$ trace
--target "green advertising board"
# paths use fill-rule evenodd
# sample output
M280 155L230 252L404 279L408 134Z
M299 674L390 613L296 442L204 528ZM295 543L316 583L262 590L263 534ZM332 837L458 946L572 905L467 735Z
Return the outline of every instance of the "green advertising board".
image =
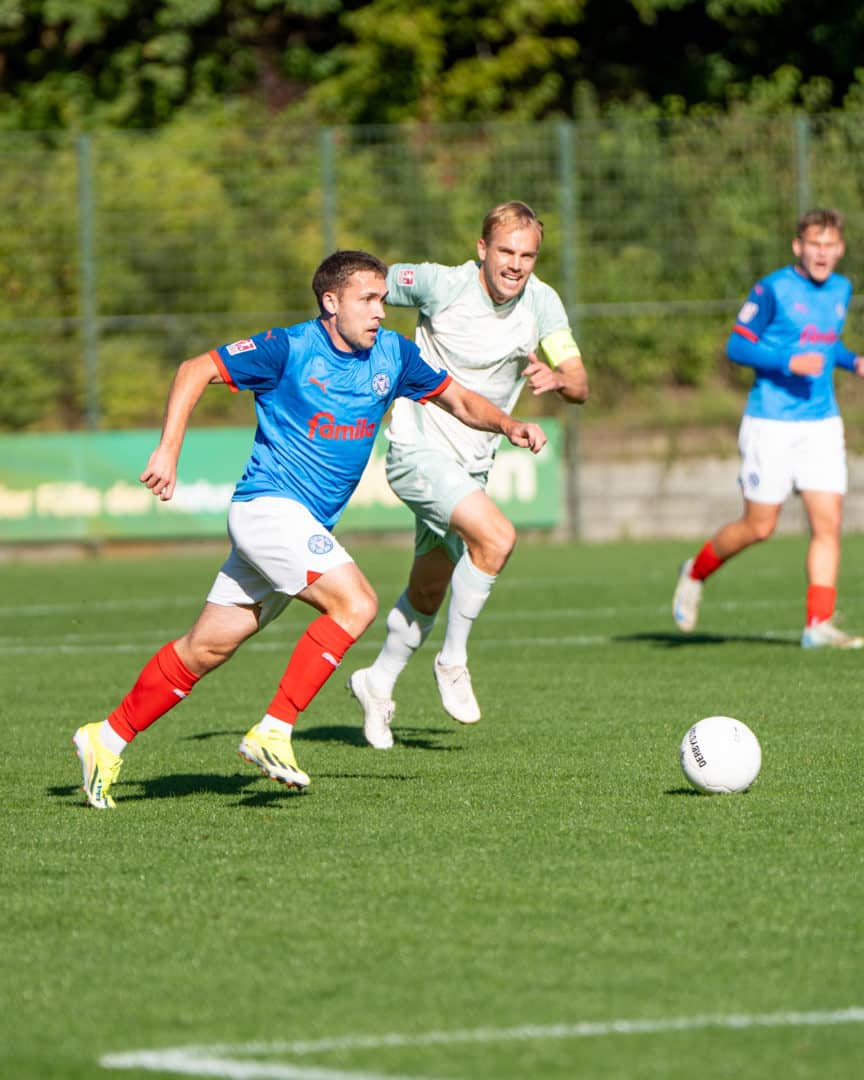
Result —
M0 542L28 543L223 537L227 506L252 446L253 432L250 427L189 430L182 453L174 498L166 503L156 498L137 480L159 439L157 430L0 436ZM539 456L502 442L489 483L488 491L517 526L554 528L561 521L561 431L557 421L542 421L550 441ZM371 460L338 526L341 531L399 531L413 528L412 516L391 492L384 473L385 437L376 439Z

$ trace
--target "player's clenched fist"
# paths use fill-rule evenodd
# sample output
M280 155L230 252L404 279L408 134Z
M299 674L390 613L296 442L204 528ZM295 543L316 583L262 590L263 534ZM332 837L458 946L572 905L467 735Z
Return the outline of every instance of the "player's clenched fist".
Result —
M142 483L163 501L171 500L176 484L176 463L158 447L149 459L147 467L138 478Z

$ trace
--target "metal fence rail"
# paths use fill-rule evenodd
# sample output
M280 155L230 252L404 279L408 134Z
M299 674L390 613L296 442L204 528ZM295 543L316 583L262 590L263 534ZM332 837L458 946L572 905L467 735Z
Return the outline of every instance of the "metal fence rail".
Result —
M167 374L180 359L237 336L314 315L311 274L323 255L337 247L364 247L389 260L460 262L473 256L481 217L496 202L519 197L536 207L547 227L538 273L561 291L586 354L602 359L591 379L607 394L642 385L698 383L718 362L729 321L752 280L787 259L794 220L810 204L838 205L847 213L850 249L843 271L860 278L864 253L861 189L864 125L860 116L840 114L821 118L622 119L603 122L304 129L280 126L254 131L180 124L152 133L0 136L0 430L123 428L159 423ZM247 404L213 395L198 414L209 421L245 422ZM388 324L409 332L413 318L394 309Z

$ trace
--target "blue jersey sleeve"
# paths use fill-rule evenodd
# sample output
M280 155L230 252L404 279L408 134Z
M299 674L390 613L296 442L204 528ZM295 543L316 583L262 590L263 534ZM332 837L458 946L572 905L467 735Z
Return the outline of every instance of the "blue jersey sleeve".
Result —
M856 371L856 364L857 354L851 350L840 340L835 346L833 355L835 365L844 369L851 371Z
M402 362L402 373L398 383L394 397L406 397L423 403L444 389L451 379L450 375L445 370L437 371L424 359L417 345L400 335L399 340Z
M290 353L290 338L285 328L273 328L246 339L242 339L220 347L215 351L222 366L236 389L253 391L259 393L274 389L282 378Z
M734 326L727 343L727 355L734 363L768 371L775 371L788 374L791 353L765 344L761 341L762 334L775 317L777 304L773 288L764 282L760 282L755 285L739 312Z

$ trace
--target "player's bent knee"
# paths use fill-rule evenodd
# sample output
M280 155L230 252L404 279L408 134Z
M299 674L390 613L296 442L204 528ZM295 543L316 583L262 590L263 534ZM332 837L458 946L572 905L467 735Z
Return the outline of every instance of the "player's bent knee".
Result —
M427 615L437 613L443 602L450 580L449 575L447 580L441 583L420 585L413 583L409 597L409 601L416 610Z
M766 541L772 536L776 528L776 522L770 523L760 523L751 527L754 542L759 543Z
M503 568L510 556L516 544L516 529L509 520L505 519L485 543L479 546L476 559L471 552L472 561L481 569L485 569L491 573L497 573Z
M356 639L375 621L378 610L377 596L372 591L352 596L350 604L346 605L338 612L331 612L332 617L349 633Z

